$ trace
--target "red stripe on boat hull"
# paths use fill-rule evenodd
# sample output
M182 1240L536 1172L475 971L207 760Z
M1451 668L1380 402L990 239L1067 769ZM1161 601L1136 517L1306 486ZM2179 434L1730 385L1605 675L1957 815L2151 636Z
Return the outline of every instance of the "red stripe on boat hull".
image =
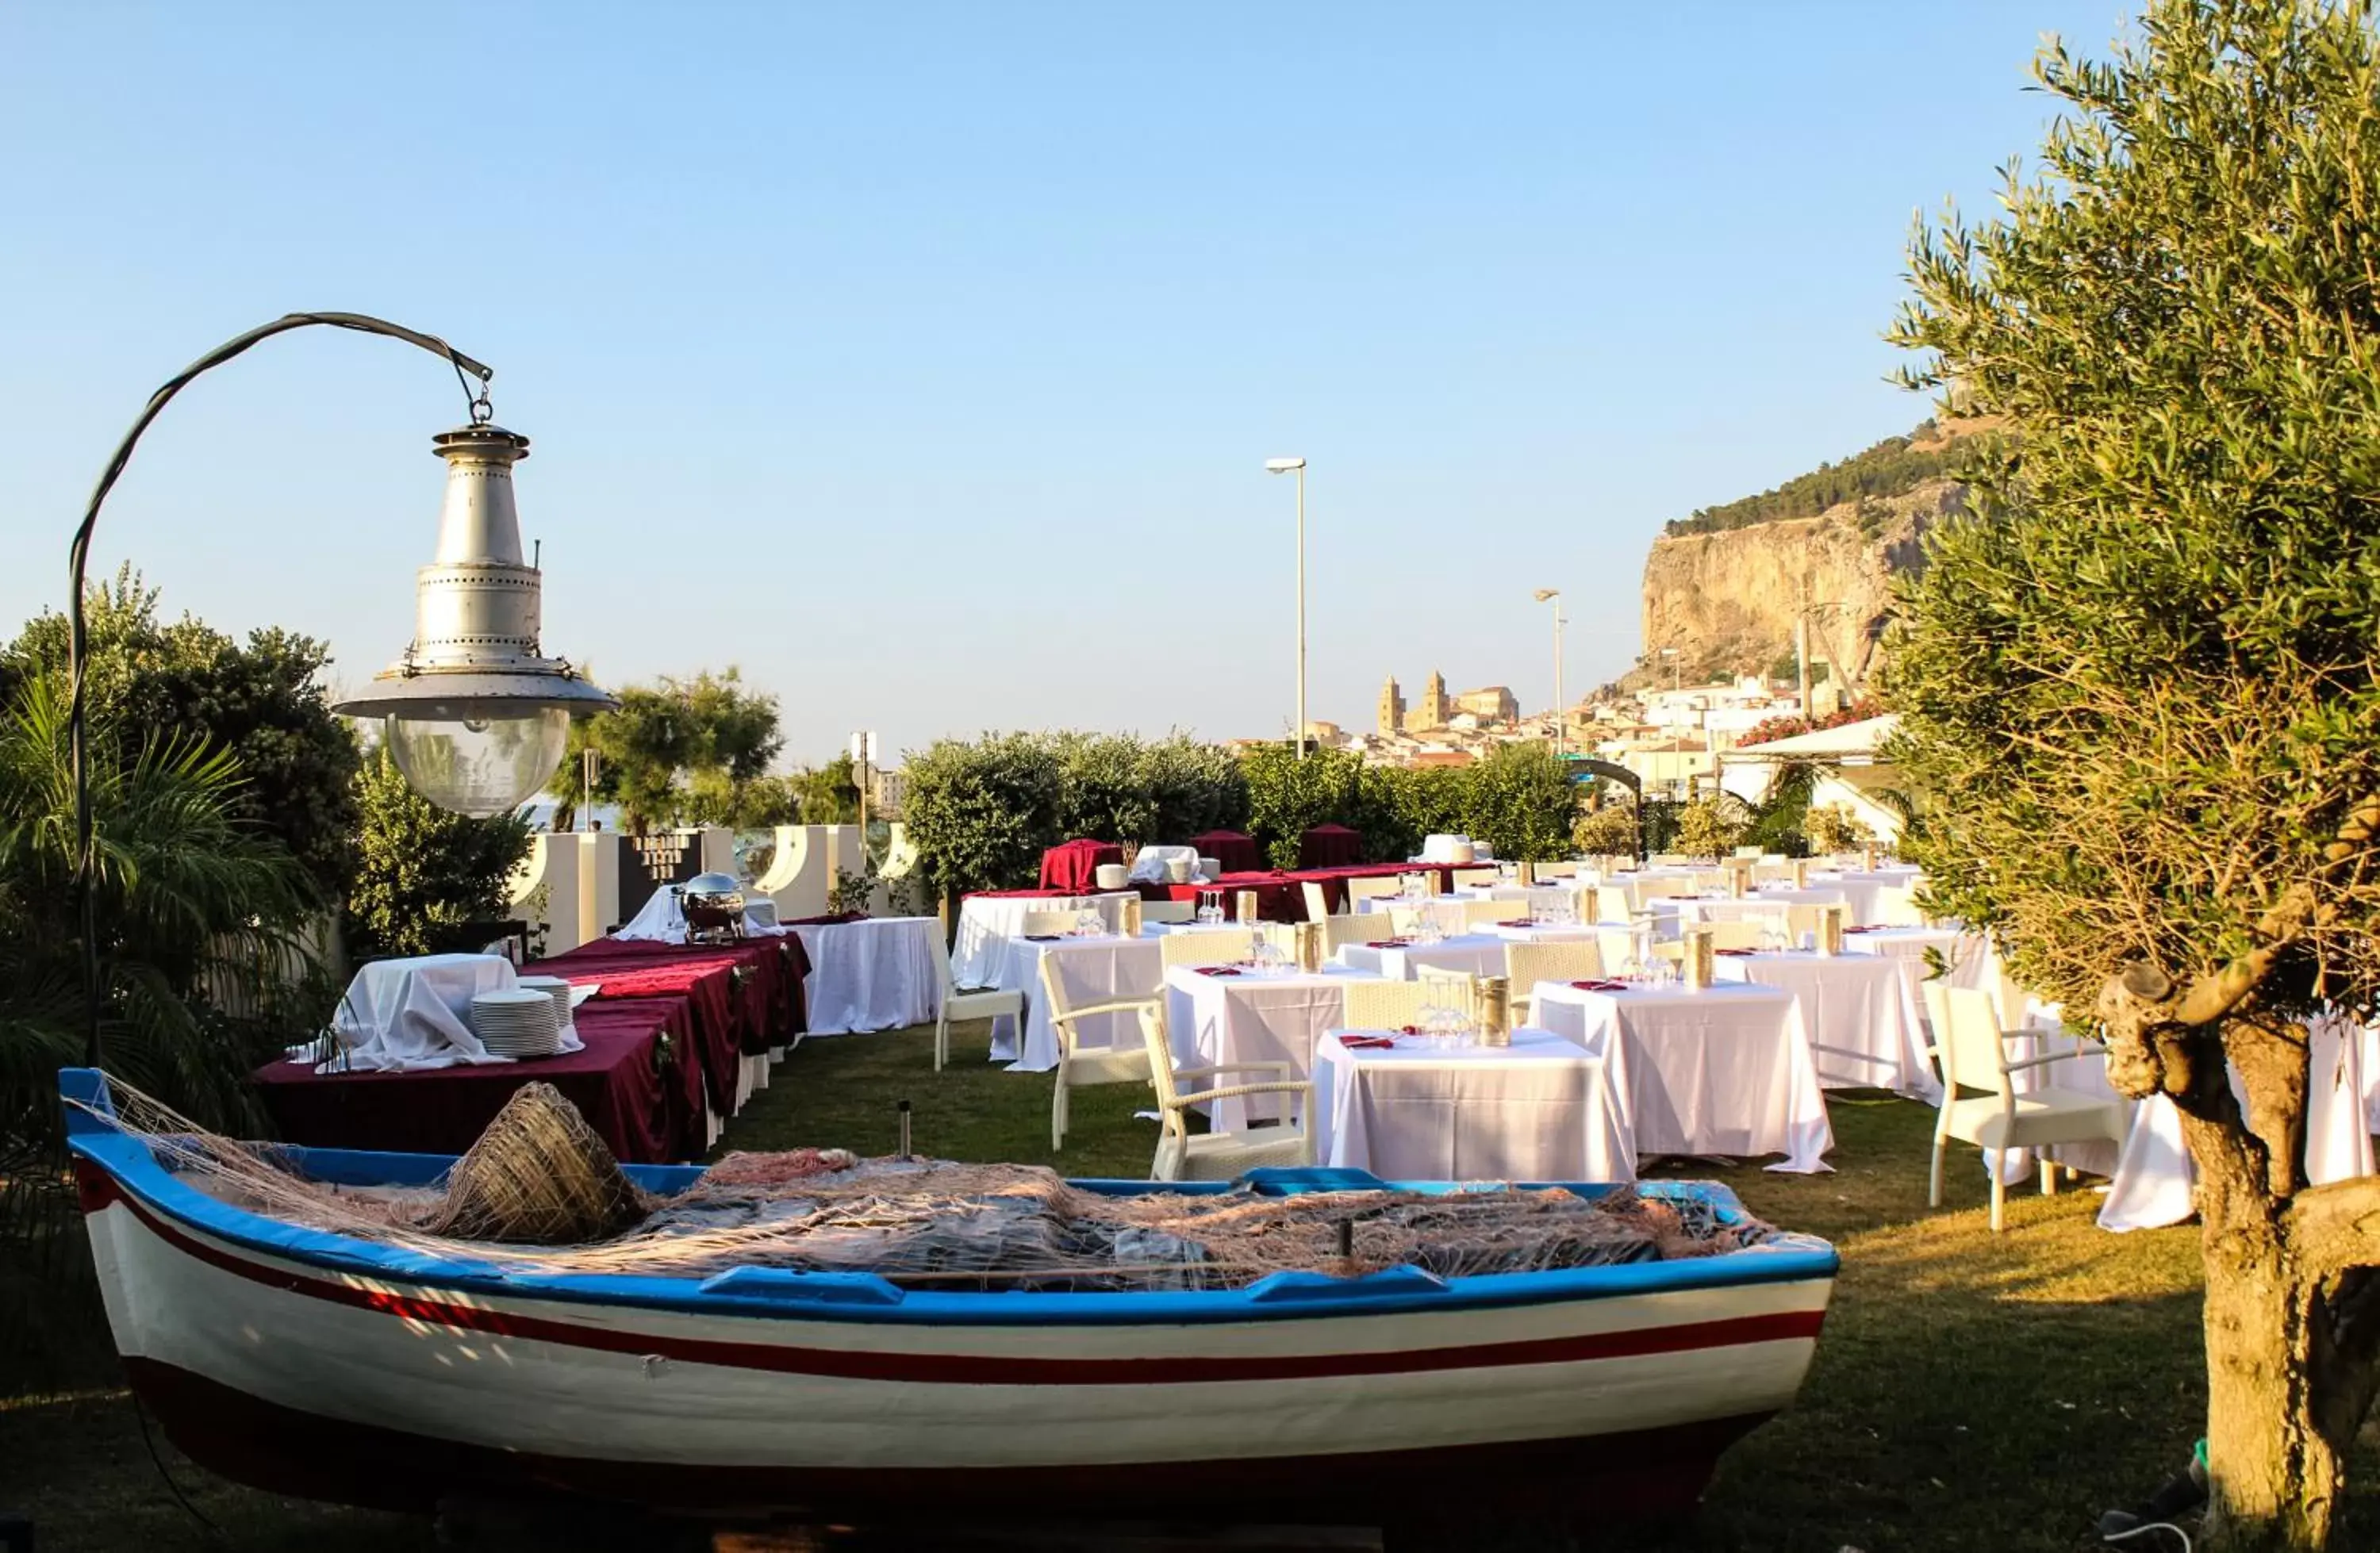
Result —
M1448 1512L1450 1497L1507 1513L1590 1511L1599 1519L1682 1513L1698 1498L1721 1451L1772 1413L1573 1439L1433 1448L1410 1451L1042 1468L797 1469L608 1461L516 1452L439 1439L281 1407L158 1360L126 1359L131 1386L179 1449L212 1472L273 1493L421 1513L446 1500L479 1496L565 1498L710 1514L803 1511L919 1519L946 1504L948 1517L974 1522L1003 1515L1148 1518L1154 1506L1209 1506L1215 1521L1378 1524L1417 1512Z
M838 1350L669 1336L640 1329L618 1330L441 1300L414 1298L264 1266L191 1237L128 1193L113 1194L152 1232L191 1257L255 1282L322 1301L428 1325L584 1349L754 1371L910 1383L1026 1386L1141 1385L1302 1379L1588 1362L1793 1340L1815 1341L1823 1324L1823 1310L1791 1311L1558 1338L1430 1349L1248 1356L1073 1359ZM86 1209L94 1192L84 1183Z

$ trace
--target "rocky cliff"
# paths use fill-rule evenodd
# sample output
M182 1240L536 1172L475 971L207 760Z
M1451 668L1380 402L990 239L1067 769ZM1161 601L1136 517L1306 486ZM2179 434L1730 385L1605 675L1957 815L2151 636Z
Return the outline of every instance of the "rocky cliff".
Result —
M1935 521L1963 507L1964 486L1935 474L1891 483L1900 488L1843 499L1811 516L1769 518L1720 528L1700 528L1707 515L1677 525L1654 542L1644 572L1642 625L1645 659L1632 679L1657 684L1670 679L1671 667L1661 649L1675 648L1685 678L1766 673L1791 653L1796 613L1809 604L1811 658L1842 664L1844 682L1855 686L1867 677L1889 608L1893 576L1923 566L1923 538ZM1906 463L1910 451L1942 450L1970 429L1941 432L1928 426L1912 440L1895 439L1895 456ZM1811 475L1782 489L1789 491L1819 478ZM1840 476L1858 465L1821 467Z

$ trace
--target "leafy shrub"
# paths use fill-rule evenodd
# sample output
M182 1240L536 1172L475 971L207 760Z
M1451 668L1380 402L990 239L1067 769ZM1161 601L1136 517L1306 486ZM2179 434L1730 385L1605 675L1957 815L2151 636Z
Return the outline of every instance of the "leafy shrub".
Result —
M1738 844L1746 826L1718 798L1703 798L1685 805L1677 817L1673 850L1699 858L1723 858Z
M1581 815L1572 825L1571 839L1574 850L1588 855L1635 855L1638 841L1637 819L1633 804L1614 802L1605 804L1601 808Z
M1811 807L1803 819L1803 831L1813 854L1820 855L1850 852L1875 840L1874 830L1842 803Z
M506 914L508 879L529 850L528 822L516 814L478 819L441 809L413 791L383 748L368 759L354 780L359 821L358 862L346 904L353 948L366 953L416 954L432 952L442 942L442 930L462 923L498 919Z

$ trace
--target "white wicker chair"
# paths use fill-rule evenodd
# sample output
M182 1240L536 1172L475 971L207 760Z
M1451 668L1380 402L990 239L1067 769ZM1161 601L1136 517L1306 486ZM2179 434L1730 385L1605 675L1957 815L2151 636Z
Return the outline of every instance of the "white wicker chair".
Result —
M1156 1089L1161 1131L1151 1171L1152 1181L1231 1180L1256 1167L1313 1164L1312 1084L1293 1079L1293 1066L1287 1062L1267 1062L1173 1069L1160 1005L1154 1000L1140 1006L1147 1070ZM1289 1099L1291 1115L1280 1123L1235 1132L1193 1132L1187 1122L1190 1107L1263 1096L1281 1096ZM1240 1074L1274 1074L1260 1081L1182 1092L1179 1083Z
M1306 920L1324 921L1331 915L1329 908L1327 890L1318 881L1308 880L1302 883L1301 889Z
M953 1018L965 1020L1007 1016L1018 1022L1018 1039L1022 1041L1025 999L1022 990L962 991L955 985L948 947L939 930L925 935L930 940L935 965L941 986L934 1044L934 1067L938 1073L946 1066L949 1055L949 1028Z
M1324 955L1326 959L1333 958L1347 945L1365 943L1388 936L1393 931L1391 918L1378 914L1333 916L1320 919L1324 936Z
M1073 1088L1103 1084L1147 1082L1150 1077L1149 1050L1161 1049L1164 1037L1164 997L1128 999L1070 1006L1049 956L1041 961L1041 988L1058 1049L1051 1125L1052 1151L1061 1149L1070 1119L1070 1093ZM1079 1023L1094 1016L1134 1013L1145 1026L1153 1021L1160 1046L1123 1044L1086 1048L1080 1045Z
M1063 936L1072 932L1078 921L1078 913L1074 911L1028 910L1023 916L1019 937Z
M1526 916L1529 910L1528 904L1522 901L1492 900L1471 900L1451 903L1436 909L1459 915L1464 932L1473 932Z
M1400 1029L1417 1023L1421 1009L1430 1001L1429 991L1419 980L1349 979L1344 981L1342 1027L1356 1030Z
M1494 866L1451 869L1451 882L1455 888L1482 888L1494 886L1500 878L1500 870Z
M1177 966L1202 966L1236 964L1247 956L1251 936L1244 929L1221 928L1164 935L1159 941L1161 965L1168 969Z
M1398 879L1391 877L1358 877L1348 879L1343 882L1349 903L1358 900L1396 896L1401 891L1401 884Z
M1184 923L1196 921L1195 902L1169 901L1143 901L1142 915L1144 923Z
M2128 1114L2124 1102L2095 1092L2047 1086L2015 1093L2010 1076L2018 1072L2105 1049L2093 1043L2080 1043L2076 1049L2010 1062L2004 1043L2011 1033L2001 1029L1991 994L1980 989L1957 989L1929 979L1923 988L1936 1039L1926 1051L1939 1061L1944 1083L1929 1174L1929 1207L1940 1207L1945 1149L1951 1139L1962 1140L1986 1151L2109 1140L2120 1147L2127 1136ZM1990 1227L1996 1234L2003 1229L2005 1186L1998 1170L1992 1170ZM2040 1162L2043 1193L2055 1193L2057 1165L2045 1157ZM1981 1097L1961 1098L1961 1089L1985 1091Z
M1711 934L1712 945L1715 950L1760 949L1764 937L1780 930L1783 920L1772 913L1744 918L1707 920L1698 925Z
M1601 977L1605 973L1600 947L1594 939L1509 943L1504 952L1510 994L1516 1001L1526 1001L1520 1023L1536 1025L1533 991L1539 981L1565 982Z

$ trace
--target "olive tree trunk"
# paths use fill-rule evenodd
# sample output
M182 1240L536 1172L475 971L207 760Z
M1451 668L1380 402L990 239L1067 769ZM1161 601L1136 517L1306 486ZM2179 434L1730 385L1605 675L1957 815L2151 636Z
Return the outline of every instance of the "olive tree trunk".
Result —
M2195 1136L2212 1127L2188 1122L2199 1165L2204 1278L2204 1328L2208 1385L2208 1443L2213 1510L2206 1547L2236 1553L2327 1548L2333 1517L2343 1495L2346 1454L2370 1401L2372 1365L2334 1352L2326 1328L2336 1319L2324 1270L2333 1258L2305 1255L2288 1199L2274 1198L2228 1140Z

